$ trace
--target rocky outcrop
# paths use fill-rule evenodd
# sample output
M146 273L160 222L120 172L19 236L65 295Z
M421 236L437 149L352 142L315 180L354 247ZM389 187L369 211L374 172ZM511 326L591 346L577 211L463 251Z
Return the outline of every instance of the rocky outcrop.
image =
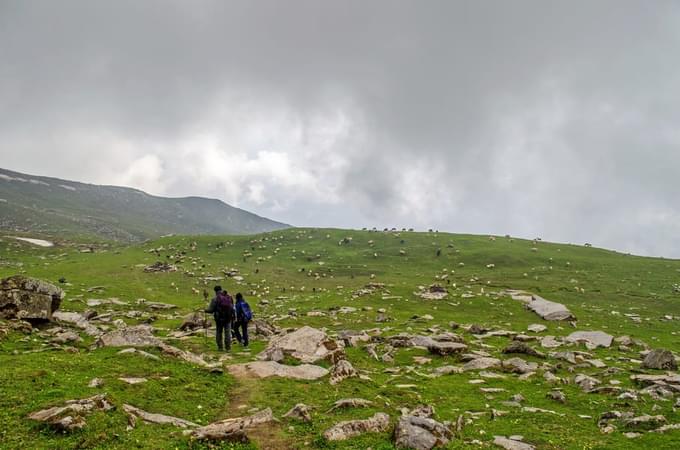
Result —
M334 385L338 383L347 378L354 377L358 376L356 371L350 362L346 360L340 360L332 367L331 372L330 384Z
M370 432L374 432L378 433L387 431L389 427L389 415L382 413L377 413L369 419L361 420L356 420L344 421L337 424L325 431L323 435L328 441L339 441L346 440L359 435Z
M677 363L672 352L662 349L656 349L649 352L645 357L642 363L643 368L666 370L677 370Z
M70 400L65 402L64 406L58 406L31 413L28 417L33 420L44 422L56 429L62 431L71 431L82 428L86 425L85 416L95 411L108 411L114 408L108 401L105 394L101 394L89 398L76 400Z
M428 287L421 286L417 292L413 294L423 299L430 300L440 300L444 299L448 296L448 292L446 288L438 284L433 284Z
M587 348L592 349L599 347L603 347L607 348L610 347L614 337L602 331L575 331L565 338L566 341L572 343L581 343L585 344Z
M303 364L295 366L284 365L274 361L257 361L249 363L228 366L228 370L233 376L244 378L252 377L257 378L266 378L274 376L293 379L304 380L315 380L323 377L329 374L329 370L319 366L307 364Z
M501 367L501 360L496 358L490 357L478 357L480 358L475 358L469 361L463 365L463 371L480 370L493 369Z
M463 352L467 349L467 345L461 343L455 342L443 342L435 341L426 346L430 353L442 356L446 356L455 354Z
M410 412L404 411L395 428L394 435L395 447L402 449L429 450L435 447L447 445L453 436L453 434L447 425L434 420L432 416L434 412L432 408L418 408Z
M335 410L340 409L360 407L367 407L373 404L371 401L359 398L348 398L346 399L342 399L335 402L333 406L326 412L329 413Z
M298 403L286 413L283 417L293 419L299 420L303 422L312 422L311 411L311 407L302 403Z
M507 293L514 299L525 303L527 309L531 310L545 320L551 321L574 320L575 316L571 313L565 305L555 302L547 300L539 296L530 294L520 291L508 291Z
M495 436L493 443L497 446L503 448L507 450L534 450L535 446L521 441L516 439L508 438L501 436Z
M164 425L167 424L182 428L192 428L199 427L199 425L189 421L175 417L165 415L161 414L151 413L140 409L128 404L124 404L123 409L128 417L128 423L131 428L135 428L138 418L147 423Z
M248 442L247 431L248 429L258 425L271 422L275 420L271 409L267 408L250 416L227 419L215 422L184 433L200 440L226 441L241 442Z
M136 326L126 327L111 331L101 335L95 344L99 347L135 347L160 346L162 342L152 334L152 327L145 325L140 325Z
M199 329L209 328L210 324L210 320L207 320L206 315L198 312L194 312L185 316L179 328L180 331L188 331L192 330Z
M34 321L50 321L54 312L58 309L64 296L64 291L50 283L37 279L18 275L0 280L0 318Z
M332 355L337 352L342 352L342 349L336 341L329 339L325 332L308 326L305 326L293 332L272 338L267 348L257 356L260 360L281 362L287 355L299 360L304 363L313 363L323 359L333 359Z

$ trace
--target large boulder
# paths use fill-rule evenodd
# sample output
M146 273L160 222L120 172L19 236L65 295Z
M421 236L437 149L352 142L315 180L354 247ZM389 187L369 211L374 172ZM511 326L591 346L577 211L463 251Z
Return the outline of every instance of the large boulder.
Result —
M607 348L610 347L614 337L602 331L575 331L565 338L566 341L572 343L581 343L585 344L587 348L592 349L599 347L603 347Z
M28 417L33 420L47 423L53 428L62 431L73 431L77 429L82 429L86 424L84 416L96 411L109 411L115 408L108 400L105 393L84 399L66 401L63 406L57 406L31 413Z
M139 326L124 327L101 335L96 342L97 347L144 347L151 346L156 347L161 345L163 342L152 334L152 327L145 325L137 325Z
M257 361L249 363L237 364L228 366L228 371L234 376L244 378L266 378L274 376L285 378L304 380L315 380L323 377L329 374L329 370L319 366L308 364L303 364L295 366L286 365L273 361Z
M200 440L224 441L239 442L248 442L247 432L251 428L263 424L275 421L271 408L267 408L250 416L225 419L191 430L184 431L184 433Z
M448 426L433 419L432 416L434 412L432 408L417 408L410 412L405 412L399 420L395 428L394 433L395 447L402 449L427 450L440 446L446 446L454 435Z
M645 357L642 363L643 368L667 370L677 370L677 364L673 355L669 350L660 349L656 349L649 352Z
M52 321L52 315L59 307L64 295L63 290L52 284L38 279L18 275L0 280L0 318L11 319L19 319L33 321Z
M272 338L267 348L257 356L260 360L281 362L286 355L290 356L304 363L313 363L323 359L333 358L333 354L343 351L336 341L329 339L325 332L308 326L304 326L293 332Z
M389 427L389 415L382 413L377 413L370 418L363 420L356 420L344 421L337 424L325 431L323 435L328 441L342 441L369 432L374 432L378 433L387 431Z
M520 291L511 290L506 292L514 299L525 303L526 308L534 312L545 320L551 321L574 320L575 316L571 313L565 305L547 300L539 296Z

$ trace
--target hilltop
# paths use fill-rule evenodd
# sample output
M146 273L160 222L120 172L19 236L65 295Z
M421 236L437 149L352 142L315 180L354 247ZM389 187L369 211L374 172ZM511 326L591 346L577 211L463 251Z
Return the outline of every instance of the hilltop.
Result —
M167 198L150 195L140 190L123 187L94 185L48 177L36 176L0 169L0 230L15 233L38 233L62 236L86 236L115 241L135 242L170 234L251 234L282 229L289 226L231 206L219 200L199 197Z
M318 229L289 229L250 236L173 236L133 245L65 241L49 248L7 238L0 239L0 278L20 274L51 282L66 291L60 309L91 318L77 326L65 319L28 332L0 321L0 336L0 439L7 448L212 448L395 448L394 431L406 420L425 421L449 441L443 448L500 448L573 449L677 449L680 418L680 379L675 369L649 369L642 364L651 349L668 349L677 359L680 342L680 261L633 256L596 248L505 237L406 232L379 232ZM230 354L216 352L211 329L207 338L203 328L178 330L188 317L200 322L204 288L209 291L215 283L245 295L255 314L249 351L235 345ZM28 417L31 412L102 394L114 408L89 414L82 429L62 434ZM207 444L202 438L205 424L234 417L251 417L268 423L246 429L250 444ZM284 351L281 367L257 358L261 354L271 358L278 339L300 334L311 347L321 338L326 347L316 349L321 359ZM552 322L525 308L522 291L563 305L574 317ZM101 344L110 333L126 334L139 325L151 324L145 347L132 351ZM342 421L371 419L375 430L343 441L331 441L333 427ZM141 410L190 421L186 436L178 426L152 424L140 419L128 429L129 418ZM272 367L317 379L259 378L261 371ZM596 332L597 346L577 337L576 332ZM285 417L286 413L301 402L310 408ZM523 438L494 445L495 436ZM343 398L361 400L333 406ZM97 377L104 384L87 387ZM432 418L411 419L417 413Z

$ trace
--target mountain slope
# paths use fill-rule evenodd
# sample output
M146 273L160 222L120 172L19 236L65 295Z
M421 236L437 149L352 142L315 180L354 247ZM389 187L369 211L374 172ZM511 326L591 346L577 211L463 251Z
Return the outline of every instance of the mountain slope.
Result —
M135 189L121 187L93 185L54 178L33 176L0 169L0 229L15 232L31 232L88 235L121 241L138 241L167 234L244 234L264 232L287 228L288 225L270 220L231 206L219 200L198 197L172 198L157 197Z

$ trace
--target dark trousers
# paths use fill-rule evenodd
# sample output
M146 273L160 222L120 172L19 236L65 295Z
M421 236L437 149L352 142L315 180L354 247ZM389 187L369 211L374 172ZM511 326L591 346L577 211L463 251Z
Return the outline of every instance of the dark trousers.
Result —
M225 347L228 351L231 347L231 321L216 321L216 341L218 349L222 350Z
M238 342L247 347L249 342L248 339L248 321L241 321L235 323L234 333Z

